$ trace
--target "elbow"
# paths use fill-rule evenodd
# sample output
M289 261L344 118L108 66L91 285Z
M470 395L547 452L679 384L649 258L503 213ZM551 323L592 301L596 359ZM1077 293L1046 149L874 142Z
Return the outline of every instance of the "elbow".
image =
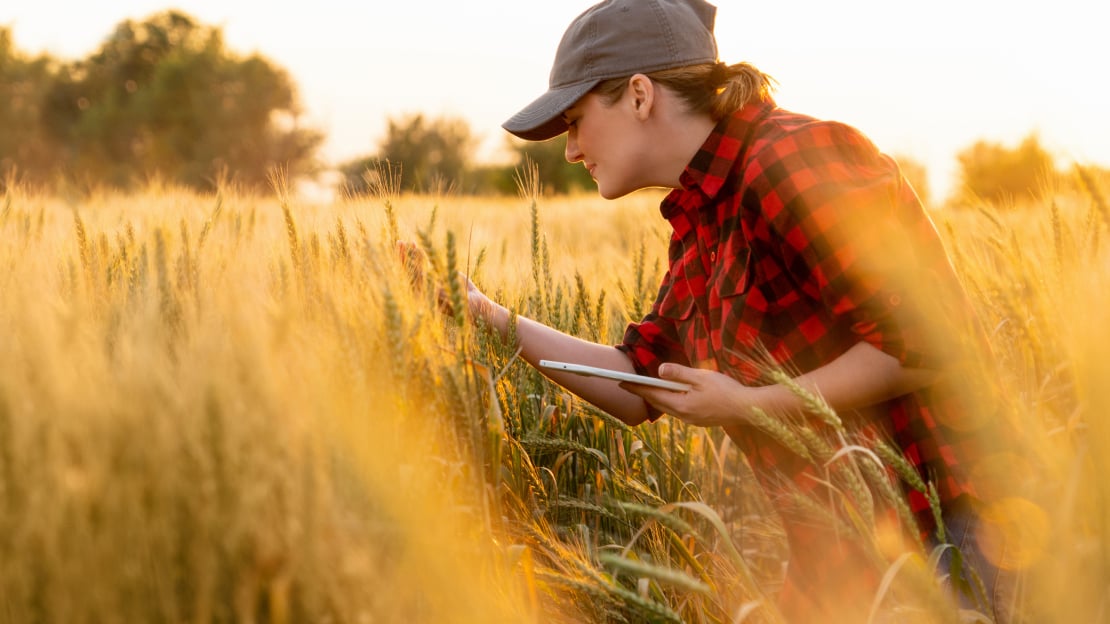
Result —
M610 415L630 426L637 426L645 422L655 420L662 414L649 405L644 400L640 400L627 402L621 406L623 409L613 411L609 411Z

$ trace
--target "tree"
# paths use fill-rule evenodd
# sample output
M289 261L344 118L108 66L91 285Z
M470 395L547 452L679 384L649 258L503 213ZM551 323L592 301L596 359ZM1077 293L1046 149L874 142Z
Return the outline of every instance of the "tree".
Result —
M356 159L340 166L344 177L343 184L346 191L357 193L366 191L379 171L400 171L402 188L415 191L439 191L459 188L465 185L470 163L468 155L472 150L475 142L469 125L462 119L446 117L428 120L423 114L418 113L399 118L389 118L387 132L377 155Z
M376 155L358 158L340 165L342 192L357 194L366 192L379 183L382 171L390 171L395 177L399 169L403 189L423 192L449 189L469 193L489 193L512 194L517 192L516 173L534 165L538 170L540 187L546 192L564 193L595 187L588 172L579 165L568 163L565 159L565 137L542 142L528 142L508 138L508 147L516 156L515 162L509 165L473 166L468 156L475 142L468 125L462 120L450 118L427 119L423 114L411 114L405 117L389 120L387 134Z
M1040 142L1035 133L1029 135L1015 148L1009 148L997 143L979 141L957 155L960 168L961 183L964 190L976 197L993 202L1035 197L1047 182L1059 176L1053 158Z
M518 156L517 168L526 167L528 162L535 163L538 174L538 180L543 190L555 193L567 193L577 190L594 189L595 185L589 173L581 164L569 163L566 159L566 135L541 142L522 141L510 138L510 147Z
M52 164L58 155L58 147L43 133L40 119L44 94L55 70L55 61L45 54L32 59L15 50L9 28L0 28L0 184L13 169L23 181L38 183L46 182Z
M79 177L124 188L145 177L156 177L202 189L211 189L221 171L248 188L265 187L273 170L280 167L291 180L316 170L314 155L324 135L298 125L300 110L294 87L287 73L256 54L242 59L225 49L221 29L201 25L181 11L166 11L139 23L124 21L91 57L63 66L47 95L43 120L57 142L68 146L64 165Z

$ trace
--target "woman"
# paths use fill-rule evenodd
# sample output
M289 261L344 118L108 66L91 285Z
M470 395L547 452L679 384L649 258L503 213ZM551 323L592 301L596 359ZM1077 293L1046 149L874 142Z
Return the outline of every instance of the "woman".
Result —
M751 414L798 414L804 406L796 391L760 377L760 357L798 373L793 382L822 396L832 408L874 435L892 439L921 476L935 484L946 512L968 514L977 497L968 475L982 424L954 383L963 348L950 338L975 335L963 293L932 225L896 165L855 129L778 109L770 96L770 78L748 64L720 64L713 29L716 8L702 0L607 0L582 13L567 29L556 54L548 91L504 124L509 132L528 140L545 140L567 132L566 159L584 164L608 200L648 186L673 188L660 207L673 228L668 269L650 314L628 327L621 345L587 343L524 317L515 317L523 358L534 366L542 359L568 361L687 383L692 389L684 392L544 370L552 380L632 426L665 414L695 426L721 426L746 454L773 500L784 491L782 475L807 493L820 487L811 467L751 425ZM846 608L866 613L879 581L863 570L845 575L845 565L861 554L783 508L783 523L793 552L780 600L783 611L797 621L843 616ZM470 312L505 333L513 315L469 284ZM909 499L924 533L935 525L925 496L913 491Z

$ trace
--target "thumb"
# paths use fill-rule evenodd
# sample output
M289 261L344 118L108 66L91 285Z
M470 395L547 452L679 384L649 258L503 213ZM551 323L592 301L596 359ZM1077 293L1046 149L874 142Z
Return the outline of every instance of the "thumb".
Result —
M673 381L687 382L692 381L689 374L692 369L682 365L674 363L665 363L660 365L658 371L660 378Z

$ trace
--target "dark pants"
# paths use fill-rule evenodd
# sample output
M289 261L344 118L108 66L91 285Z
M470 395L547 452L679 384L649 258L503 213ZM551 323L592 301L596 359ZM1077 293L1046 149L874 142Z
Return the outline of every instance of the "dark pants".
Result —
M1010 624L1013 620L1014 603L1017 589L1018 573L998 565L999 561L1005 562L1005 552L993 553L988 557L982 547L979 531L981 521L971 504L961 501L949 507L943 514L946 531L947 543L939 561L937 571L956 594L961 608L972 610L984 614L997 624ZM930 546L939 548L940 544L935 538Z

